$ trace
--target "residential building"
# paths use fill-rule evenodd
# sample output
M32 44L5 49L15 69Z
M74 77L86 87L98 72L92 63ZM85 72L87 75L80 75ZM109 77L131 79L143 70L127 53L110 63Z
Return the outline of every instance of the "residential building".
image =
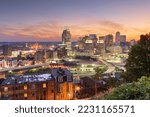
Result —
M65 68L54 68L52 69L51 70L51 74L47 74L31 75L18 76L14 76L7 78L1 83L0 88L0 99L17 100L68 100L73 99L74 92L73 87L73 77L70 71Z

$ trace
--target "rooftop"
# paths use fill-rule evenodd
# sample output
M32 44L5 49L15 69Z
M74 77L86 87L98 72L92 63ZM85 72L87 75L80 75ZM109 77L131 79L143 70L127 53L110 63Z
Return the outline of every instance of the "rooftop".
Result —
M53 68L51 72L51 74L45 73L47 74L32 75L27 75L17 76L13 76L9 77L2 82L1 85L7 85L12 84L10 85L17 84L22 84L26 83L39 82L53 80L59 76L68 76L66 77L70 79L72 76L71 72L66 68ZM55 77L52 77L53 76Z
M71 72L66 68L60 69L62 68L56 68L52 69L52 70L51 74L52 73L54 77L60 76L64 75L63 76L67 75L65 76L71 76Z
M0 79L0 85L4 80L6 79Z
M2 85L17 84L22 84L27 83L38 82L52 80L52 78L51 74L43 74L39 75L31 75L17 76L13 76L6 79L2 82Z

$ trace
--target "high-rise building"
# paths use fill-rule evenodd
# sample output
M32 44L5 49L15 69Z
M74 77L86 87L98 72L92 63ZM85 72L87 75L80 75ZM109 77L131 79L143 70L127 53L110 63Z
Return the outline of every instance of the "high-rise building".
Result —
M107 35L105 37L105 46L107 49L108 46L112 46L113 44L113 35L111 34Z
M125 46L126 44L126 35L121 35L120 38L120 44L121 46Z
M69 50L71 50L71 34L68 28L66 28L63 30L62 37L62 44L65 44L66 45L66 49Z
M84 46L84 50L90 54L93 54L95 49L94 50L95 46L94 48L95 42L94 44L95 40L96 39L92 39L88 36L85 36L85 40L86 38Z
M115 41L115 43L118 43L120 39L120 32L116 32Z
M84 37L80 37L78 41L78 45L79 47L78 48L82 50L84 49L85 41L83 38Z
M96 49L96 54L99 54L97 55L105 53L105 40L104 42L105 38L104 36L100 36L97 40L96 47L95 45Z
M126 41L126 35L120 35L120 32L116 32L116 34L115 41L116 45L125 45Z

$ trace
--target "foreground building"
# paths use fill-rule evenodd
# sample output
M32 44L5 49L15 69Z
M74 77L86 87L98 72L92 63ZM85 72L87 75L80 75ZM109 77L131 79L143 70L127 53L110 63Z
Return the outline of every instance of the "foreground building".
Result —
M2 99L7 100L5 99L12 100L68 100L73 99L73 78L71 72L65 68L64 69L58 68L54 68L51 70L51 74L30 75L9 77L2 82L0 86L0 99Z

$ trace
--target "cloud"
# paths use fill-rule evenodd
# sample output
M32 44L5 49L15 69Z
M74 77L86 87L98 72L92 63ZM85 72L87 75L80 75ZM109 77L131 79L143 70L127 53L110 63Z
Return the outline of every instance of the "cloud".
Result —
M61 29L61 25L59 23L52 21L48 21L46 22L40 22L36 24L30 25L21 25L23 26L19 25L15 26L1 25L0 28L0 35L10 36L15 37L26 37L40 39L52 39L52 38L54 39L60 37L57 35L61 35L60 34L59 30Z
M61 40L61 35L64 27L64 23L50 20L50 21L41 22L30 25L25 24L21 25L0 25L0 37L3 38L7 38L7 37L11 38L24 39L22 40L26 39L37 40L45 41L43 40L53 40L57 39ZM133 27L122 25L122 24L107 20L94 20L88 19L86 20L85 20L69 23L68 27L69 26L72 36L73 39L77 39L81 36L84 36L92 33L93 34L97 34L98 36L102 36L108 34L115 34L116 31L120 31L123 34L127 34L127 37L132 38L138 38L141 33L146 32L146 29L136 28L138 27ZM67 23L67 22L65 23L66 25Z
M99 24L105 27L113 29L124 30L124 25L122 25L122 24L110 21L106 21L108 20L104 21L106 20L101 21L103 20L99 21Z

